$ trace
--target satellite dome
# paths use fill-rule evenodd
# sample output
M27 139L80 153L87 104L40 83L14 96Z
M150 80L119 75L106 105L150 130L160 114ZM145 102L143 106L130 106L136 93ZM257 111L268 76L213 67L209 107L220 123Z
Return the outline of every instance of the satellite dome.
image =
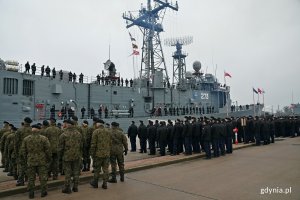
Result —
M194 77L193 76L192 72L187 71L185 75L186 79L190 79Z
M197 72L199 72L201 68L201 64L200 61L195 61L193 64L193 69Z

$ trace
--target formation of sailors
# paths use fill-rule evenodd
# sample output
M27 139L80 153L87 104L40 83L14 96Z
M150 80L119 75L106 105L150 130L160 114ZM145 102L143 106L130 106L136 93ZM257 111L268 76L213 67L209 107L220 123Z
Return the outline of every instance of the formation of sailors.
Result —
M232 144L236 142L241 143L254 143L258 146L262 144L267 145L275 142L275 137L295 137L295 135L299 135L300 121L297 117L278 118L272 117L262 118L258 117L230 118L221 119L202 117L198 118L186 116L184 119L178 119L174 122L170 120L166 121L149 120L146 126L143 121L140 121L140 125L136 126L134 120L129 127L127 133L131 143L131 151L136 151L136 138L139 137L141 149L140 148L140 153L147 153L147 142L150 151L149 155L155 155L158 147L160 156L166 155L166 147L170 155L174 156L183 153L186 155L190 155L193 153L205 152L207 160L211 158L212 152L214 157L218 157L227 153L232 153ZM237 138L235 138L235 132L237 132Z
M49 120L44 120L42 124L31 125L32 121L29 117L25 118L21 128L17 129L13 125L6 121L3 124L3 129L0 130L0 135L1 141L0 146L2 158L1 162L5 172L8 172L7 176L13 176L17 182L16 186L24 186L26 179L28 183L29 198L34 198L34 194L36 174L39 176L41 185L41 197L47 196L47 180L51 178L57 180L59 174L65 175L65 183L62 192L69 194L73 192L78 192L79 175L81 171L90 171L93 159L93 166L94 176L90 183L93 188L98 188L99 175L102 170L103 178L102 188L107 190L107 182L113 183L117 183L117 164L119 167L120 181L124 182L124 155L127 155L128 148L127 139L125 135L117 122L113 122L107 125L102 119L94 118L92 127L86 120L80 126L78 123L78 118L74 116L70 119L63 120L63 124L56 124L56 120L52 118ZM109 165L111 165L112 172L110 179L108 172Z

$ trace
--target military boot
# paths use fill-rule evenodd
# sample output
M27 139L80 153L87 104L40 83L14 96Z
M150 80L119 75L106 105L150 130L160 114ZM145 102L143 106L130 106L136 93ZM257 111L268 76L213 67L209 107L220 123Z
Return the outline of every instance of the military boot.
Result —
M25 186L24 181L17 181L16 186L24 186L24 184Z
M107 181L110 183L117 183L116 175L112 175L112 177Z
M75 185L72 189L73 192L78 192L78 187L76 186L75 188Z
M34 197L34 191L29 191L29 199L33 199Z
M124 182L124 173L120 173L120 181L123 182Z
M107 189L107 182L103 182L102 187L103 189Z
M48 195L47 191L42 191L41 193L41 197L46 197Z
M90 185L94 188L98 188L98 180L96 181L97 180L92 180L91 182L90 180Z
M62 190L62 193L71 194L72 192L70 188L70 186L65 187L67 186L65 186Z

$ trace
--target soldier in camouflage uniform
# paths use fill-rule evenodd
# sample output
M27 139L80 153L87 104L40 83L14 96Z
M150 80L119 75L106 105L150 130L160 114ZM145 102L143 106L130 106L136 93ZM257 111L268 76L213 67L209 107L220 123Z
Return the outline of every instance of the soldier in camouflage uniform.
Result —
M104 127L104 121L102 120L97 120L96 125L96 129L93 133L92 138L90 152L90 156L91 154L94 164L94 177L92 181L90 183L94 188L98 188L99 173L100 173L102 167L103 175L103 182L102 187L103 189L107 189L108 174L109 161L111 146L111 135L109 131L109 130Z
M32 123L32 121L29 117L25 117L27 118L24 118L24 126L17 131L15 136L14 149L16 156L17 165L18 173L18 180L16 186L24 186L24 181L26 170L26 163L24 159L21 155L19 150L25 137L29 136L32 132L30 124Z
M7 153L5 151L5 145L8 135L12 133L12 129L15 127L11 124L9 124L9 128L8 129L2 136L0 142L1 152L3 152L2 155L3 162L4 168L3 172L8 172L9 170L8 171L9 166L9 162Z
M73 121L69 120L65 120L64 123L64 130L62 134L60 135L59 140L59 152L62 157L65 175L65 182L64 187L62 191L64 193L70 194L71 192L71 179L73 176L73 189L72 187L73 192L78 192L78 187L80 170L80 166L81 162L79 162L82 158L82 151L83 145L82 141L83 141L82 135L78 132L74 125Z
M9 123L6 121L3 122L3 127L0 131L0 140L5 132L9 131ZM0 168L4 168L4 161L5 163L4 159L4 155L3 157L4 151L2 151L2 147L0 144L1 153L2 157L1 158L1 162L2 166L1 164Z
M57 180L58 174L59 169L58 150L59 137L61 133L60 129L56 127L56 120L53 118L51 118L50 121L50 126L44 130L44 133L45 135L48 139L50 143L52 155L52 161L53 162L49 163L48 174L48 176L51 177L51 173L53 173L53 180Z
M15 180L17 179L17 169L15 157L14 147L15 133L17 130L18 129L14 127L13 126L12 131L7 137L5 144L5 154L7 155L9 164L9 173L6 175L10 176L14 176Z
M48 120L44 120L42 123L41 129L40 132L41 135L46 136L45 130L50 126L48 125L50 125Z
M82 154L80 161L79 159L80 170L81 172L83 160L83 152L85 145L86 147L85 140L85 136L82 130L82 129L78 123L78 117L76 116L72 116L72 120L74 125L74 128L80 133L82 137L82 141L83 147L81 150L81 156Z
M51 152L49 140L44 136L40 135L39 131L41 127L37 125L32 125L32 134L24 138L21 148L20 153L25 160L27 165L28 185L29 197L30 199L34 198L34 192L36 175L37 173L40 179L41 191L41 197L45 197L47 194L47 163L51 161Z
M90 167L91 161L89 152L90 150L91 141L93 130L88 125L88 121L84 120L82 124L82 125L81 129L84 136L85 142L84 141L83 158L83 171L90 171Z
M120 178L121 182L124 182L124 171L125 173L124 166L124 157L123 152L126 156L127 155L128 149L128 145L126 136L124 135L122 131L118 128L119 124L115 122L112 122L111 125L112 126L111 133L111 138L112 144L110 154L110 160L112 171L112 178L108 181L112 183L117 183L116 174L116 168L117 162L119 167Z

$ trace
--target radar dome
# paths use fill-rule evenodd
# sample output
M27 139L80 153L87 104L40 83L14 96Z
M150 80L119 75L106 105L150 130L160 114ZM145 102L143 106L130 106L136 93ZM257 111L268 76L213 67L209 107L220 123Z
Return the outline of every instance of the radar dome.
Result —
M197 72L199 72L201 68L201 64L200 61L195 61L193 64L193 69Z
M194 77L193 76L192 72L187 71L185 75L186 79L190 79Z

